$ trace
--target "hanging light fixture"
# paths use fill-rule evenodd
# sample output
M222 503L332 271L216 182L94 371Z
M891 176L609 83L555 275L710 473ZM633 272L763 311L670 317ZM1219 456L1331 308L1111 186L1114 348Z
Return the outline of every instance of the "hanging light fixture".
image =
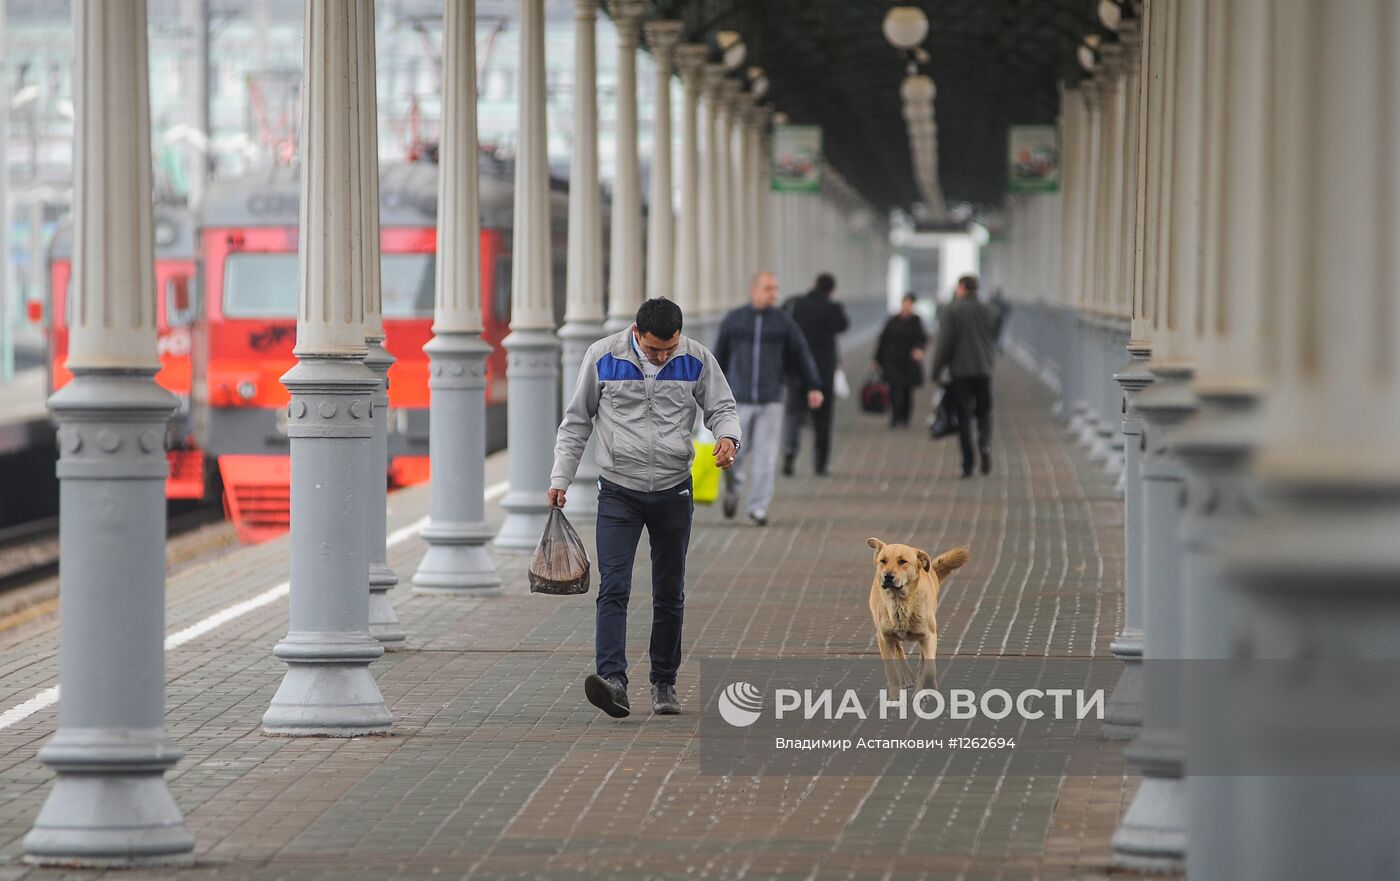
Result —
M883 33L888 42L896 48L905 51L914 51L927 37L929 26L927 16L918 6L895 6L888 11L883 22Z
M721 52L724 66L729 71L738 70L743 64L746 57L746 48L739 33L731 30L727 30L716 33L716 42Z

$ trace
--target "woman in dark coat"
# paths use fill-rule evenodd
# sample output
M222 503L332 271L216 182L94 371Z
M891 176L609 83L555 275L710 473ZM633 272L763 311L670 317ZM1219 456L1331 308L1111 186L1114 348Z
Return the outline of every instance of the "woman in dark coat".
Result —
M891 429L909 425L913 390L924 382L922 364L928 340L928 336L921 319L914 310L916 296L912 292L905 295L899 312L889 318L880 335L875 353L874 360L890 390L891 404Z

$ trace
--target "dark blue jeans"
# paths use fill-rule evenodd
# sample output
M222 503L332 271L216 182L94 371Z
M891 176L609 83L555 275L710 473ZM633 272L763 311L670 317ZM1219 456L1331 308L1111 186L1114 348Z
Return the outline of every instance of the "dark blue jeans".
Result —
M674 684L681 657L685 566L693 513L693 498L690 478L673 488L652 492L638 492L600 478L596 530L599 577L599 589L596 605L596 672L602 677L618 676L627 683L626 623L635 555L643 526L647 530L651 547L653 612L650 646L650 682Z

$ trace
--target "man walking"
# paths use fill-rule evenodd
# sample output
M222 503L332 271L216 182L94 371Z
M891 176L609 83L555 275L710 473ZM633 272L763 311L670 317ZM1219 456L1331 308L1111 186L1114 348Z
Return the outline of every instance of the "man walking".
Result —
M830 273L817 275L813 288L803 296L793 298L790 302L790 313L810 348L821 381L822 405L810 411L814 432L814 454L815 474L827 477L829 470L833 409L834 378L839 363L837 336L849 328L850 323L844 307L834 299L836 280ZM808 403L802 390L800 378L790 375L785 400L783 473L789 476L793 474L795 460L799 450L801 430L808 411Z
M971 420L976 419L982 474L991 472L991 379L1003 317L1000 308L978 300L978 278L968 274L959 279L953 300L939 310L936 348L931 377L937 383L944 368L948 368L951 376L949 391L953 396L958 416L962 463L962 478L972 477L975 463Z
M696 405L717 441L714 453L717 466L726 470L733 466L742 435L734 397L714 355L701 344L681 334L682 314L678 305L663 298L643 302L631 327L593 343L585 354L579 378L558 431L549 494L550 505L563 508L586 443L596 426L598 437L596 456L600 471L596 535L599 576L595 637L596 671L584 680L586 699L612 717L625 717L631 712L627 694L626 621L634 559L643 526L647 531L651 548L653 615L650 645L652 709L659 715L682 712L674 686L681 658L685 566L694 507L690 475L694 452L691 435Z
M747 441L743 461L726 475L723 511L726 518L734 517L745 480L752 481L748 496L748 512L751 523L765 527L774 487L774 475L783 415L782 395L785 375L798 373L809 408L820 408L824 399L821 382L810 351L800 329L784 311L775 307L779 290L776 275L765 271L755 274L750 288L751 303L732 310L722 320L714 354L734 389L743 436Z

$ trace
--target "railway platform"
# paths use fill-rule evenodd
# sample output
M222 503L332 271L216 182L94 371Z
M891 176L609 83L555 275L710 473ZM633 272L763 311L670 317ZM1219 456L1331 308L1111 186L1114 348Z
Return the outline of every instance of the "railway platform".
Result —
M850 399L838 405L833 478L783 477L767 529L723 519L717 505L697 510L687 590L687 657L678 687L687 711L679 717L652 717L644 691L649 612L642 552L630 622L634 715L618 722L604 717L583 700L581 681L592 666L593 598L531 596L526 584L527 555L493 555L505 587L496 597L415 596L406 585L426 547L417 536L427 510L427 486L396 492L389 499L389 563L403 582L389 596L409 636L406 650L387 653L371 667L396 721L390 735L340 739L270 737L261 732L261 718L286 668L271 652L288 627L288 540L228 549L173 568L166 596L166 729L186 755L167 777L197 843L192 867L112 872L111 878L665 878L687 875L712 878L1082 878L1107 873L1110 834L1133 788L1117 744L1104 741L1096 774L1037 778L704 774L696 754L701 719L694 658L862 657L875 655L865 598L870 576L869 535L905 538L929 549L969 543L973 561L948 583L941 606L942 653L957 656L1103 657L1120 622L1121 508L1111 486L1050 420L1048 396L1023 369L1008 361L998 376L996 471L986 478L959 481L955 441L932 442L920 428L928 403L921 400L913 428L894 433ZM21 844L53 776L34 756L54 731L58 635L55 621L0 637L0 879L98 878L101 872L29 868L20 862ZM488 521L499 525L508 452L487 460Z

